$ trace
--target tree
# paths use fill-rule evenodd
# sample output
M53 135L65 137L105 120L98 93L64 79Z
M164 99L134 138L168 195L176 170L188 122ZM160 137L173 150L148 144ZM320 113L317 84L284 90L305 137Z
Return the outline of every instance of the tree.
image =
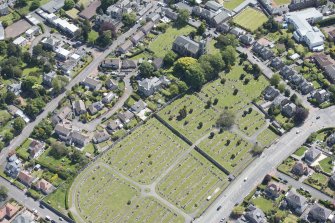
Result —
M48 139L51 135L53 131L53 127L51 123L48 119L44 119L35 127L31 135L32 139L33 138L41 140L44 140Z
M197 60L191 57L182 57L175 62L173 71L175 75L180 77L190 86L197 90L201 88L205 81L204 72Z
M7 91L5 98L5 102L8 104L13 104L14 100L15 102L16 96L13 92L9 91Z
M165 55L163 59L164 65L170 67L168 66L172 66L174 62L175 62L177 58L177 54L170 50L171 51L168 51Z
M1 185L0 188L0 200L3 201L7 199L8 195L7 192L8 194L8 189L5 187Z
M29 100L27 105L24 110L27 115L33 118L35 118L42 110L45 106L46 105L42 98L38 97L38 98L31 100L31 99Z
M225 65L225 63L222 58L219 54L211 55L213 54L204 54L206 55L202 55L198 60L202 68L205 72L205 79L208 81L212 80L218 77L220 72L224 69Z
M277 86L279 84L281 79L279 74L275 74L271 77L270 82L270 84L274 86Z
M53 142L51 145L51 150L50 150L48 155L49 155L55 158L55 159L59 159L63 157L68 154L68 151L64 143L58 142Z
M181 26L182 26L186 25L190 17L190 12L188 10L184 9L179 9L178 12L178 17L176 21L177 24Z
M149 77L153 76L154 70L154 68L151 62L150 64L148 61L145 61L141 63L139 67L140 74L144 77Z
M110 6L116 2L116 0L101 0L101 4L100 8L104 11L102 12L106 12L106 9Z
M32 76L28 76L28 77L22 80L21 89L24 93L29 94L31 96L35 93L33 89L34 85L38 82L36 78Z
M137 18L135 13L131 12L132 13L127 13L123 14L122 19L123 24L127 27L129 28L133 26L136 22Z
M69 79L67 77L63 76L56 76L52 81L53 94L54 92L56 95L61 93L64 92L65 88L69 81Z
M221 52L222 56L222 58L227 66L231 66L234 65L236 59L237 53L234 47L232 46L227 46L226 49Z
M235 121L235 114L231 111L227 110L223 112L222 112L219 117L217 121L216 120L216 125L221 128L225 128L228 129L232 127L234 125Z
M36 9L40 7L40 1L38 0L33 0L29 8L30 11L34 11Z
M63 9L66 10L66 11L71 9L74 8L75 4L76 3L72 0L65 0L64 4Z
M219 45L223 46L223 48L226 48L227 46L231 46L235 48L236 47L238 46L239 42L235 35L231 34L227 34L223 35L222 34L218 36L217 41Z
M253 147L251 152L255 155L259 155L264 151L265 147L262 147L257 144L256 143Z
M112 39L112 34L110 30L109 31L105 31L100 35L99 36L96 41L96 44L101 47L104 48L111 44L112 40L111 37Z
M296 125L301 125L306 119L308 117L309 111L305 108L298 106L300 107L297 107L294 117L294 121Z
M33 55L38 56L42 54L44 50L43 51L43 46L41 44L37 44L37 45L33 47Z
M232 210L231 215L232 217L237 219L238 217L242 216L244 212L244 208L241 206L237 206Z
M201 36L205 33L206 29L206 24L203 20L201 23L201 24L197 29L197 34Z
M273 17L269 17L271 18L265 23L264 23L263 27L269 31L273 33L278 31L280 28L280 24L276 21L275 21Z
M7 45L5 41L1 41L0 44L0 54L3 55L7 52Z
M5 143L9 143L14 137L13 133L9 131L6 131L3 136L3 140Z
M15 3L15 7L20 8L27 6L28 2L28 0L17 0Z
M15 134L18 134L22 132L23 128L24 128L26 123L25 122L23 119L24 118L18 117L16 118L15 118L13 123L13 127L15 131Z

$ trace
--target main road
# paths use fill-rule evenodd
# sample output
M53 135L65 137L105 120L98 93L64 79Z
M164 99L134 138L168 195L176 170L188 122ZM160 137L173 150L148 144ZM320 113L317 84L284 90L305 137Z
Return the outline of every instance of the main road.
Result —
M262 181L266 174L274 171L277 166L291 154L301 145L303 144L310 134L322 128L335 126L335 105L326 109L320 110L318 109L312 110L307 119L302 126L293 128L292 130L284 135L273 145L264 151L262 155L254 160L228 187L207 209L202 216L195 220L195 222L204 223L217 223L223 218L228 218L236 203L239 203ZM217 207L221 205L223 207L217 212ZM316 116L320 116L319 120Z
M52 99L45 107L42 113L38 115L36 119L28 124L26 126L23 130L20 135L19 135L11 141L9 145L2 150L0 156L0 165L4 165L8 152L16 148L22 144L26 138L28 138L32 132L35 126L43 119L47 117L49 113L54 111L57 107L59 103L66 95L66 91L65 92ZM69 90L75 85L78 84L82 81L99 66L99 65L111 52L115 51L118 46L125 42L125 40L135 33L140 26L141 26L139 22L126 32L121 35L104 51L100 54L96 56L90 64L73 79L69 83L66 88L66 90ZM158 9L156 2L153 6L144 16L149 13Z

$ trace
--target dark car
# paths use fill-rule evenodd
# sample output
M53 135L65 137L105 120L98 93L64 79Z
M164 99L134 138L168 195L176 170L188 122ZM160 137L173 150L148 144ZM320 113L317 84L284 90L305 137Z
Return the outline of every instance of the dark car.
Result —
M217 207L217 211L218 211L223 207L221 205Z

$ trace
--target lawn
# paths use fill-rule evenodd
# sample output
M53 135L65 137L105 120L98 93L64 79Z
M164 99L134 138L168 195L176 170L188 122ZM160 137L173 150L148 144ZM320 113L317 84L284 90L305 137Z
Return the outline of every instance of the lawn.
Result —
M268 20L265 14L259 10L249 7L248 7L244 9L244 10L234 17L232 21L237 25L249 31L253 32L257 30L260 27Z
M213 200L219 195L228 184L227 176L196 152L194 150L174 168L170 171L168 175L160 181L157 187L157 190L160 195L187 212L188 213L194 213L196 212L200 214L211 202L207 201L207 197L211 196Z
M2 16L0 16L0 21L4 22L5 20L8 24L9 25L10 25L16 21L20 19L20 15L17 12L9 10L11 11L8 15Z
M318 190L322 191L322 192L327 194L330 196L334 196L335 192L332 188L329 187L328 182L329 180L327 176L321 173L313 173L310 177L303 181L303 183L307 184L313 187Z
M292 214L290 214L284 219L284 223L294 223L298 222L299 218L296 216Z
M79 17L78 14L80 11L78 9L74 8L71 9L65 12L67 16L68 15L70 18L74 19L77 19Z
M258 197L252 200L253 203L264 212L268 212L275 209L274 203L272 201L260 196L261 197Z
M98 223L111 222L147 222L151 223L160 222L169 223L178 222L184 222L183 218L174 213L158 201L151 197L140 197L139 189L137 188L110 169L102 165L97 165L87 169L77 177L70 191L76 194L70 193L69 204L72 204L72 199L74 199L76 209L80 216L75 215L76 222L83 222L79 219L85 219L85 222L94 222Z
M12 117L10 113L6 110L0 110L0 126L4 126L2 125L4 124L11 120Z
M26 160L30 159L29 158L29 154L30 155L28 151L28 148L30 144L33 141L29 138L27 139L26 139L22 145L16 149L16 151L19 156L20 157Z
M332 163L332 158L330 157L328 157L324 159L319 162L320 165L323 171L327 173L331 174L333 170L333 166L334 167Z
M256 133L256 131L263 127L266 123L264 115L254 109L250 112L248 112L248 108L244 110L243 114L239 114L236 122L240 130L246 134L247 136L251 136Z
M49 204L56 209L65 214L67 213L65 205L66 194L69 186L69 184L65 182L60 186L53 192L44 198L43 200Z
M257 137L257 141L261 146L266 147L270 146L279 136L273 131L269 128L266 128L265 130L260 133Z
M91 30L88 35L88 41L94 43L97 38L99 37L99 33L93 30Z
M179 155L189 147L186 143L176 136L156 119L152 118L118 143L102 157L103 161L127 176L142 184L148 184L154 181Z
M288 159L287 157L287 159L283 161L283 163L279 165L277 169L281 172L282 172L290 176L294 177L295 175L292 174L291 171L293 167L295 164L295 160L293 160L293 159L289 157Z
M225 0L223 4L224 8L231 10L233 10L238 6L246 0Z
M308 149L304 146L301 147L297 150L294 152L294 156L295 155L299 157L303 156L304 154L307 150Z
M286 4L290 4L291 2L291 0L273 0L273 3L277 6L285 5Z
M190 32L196 30L192 27L190 26L186 26L181 28L170 27L167 29L165 33L159 35L154 41L150 43L149 48L149 49L153 51L156 57L158 57L162 58L165 56L166 52L172 49L172 45L176 38L181 35L188 35Z
M37 72L41 70L37 67L30 67L28 68L24 68L22 73L24 76L28 75L33 72Z
M95 149L93 144L91 143L90 143L86 145L83 150L84 153L89 153L93 155L94 155Z

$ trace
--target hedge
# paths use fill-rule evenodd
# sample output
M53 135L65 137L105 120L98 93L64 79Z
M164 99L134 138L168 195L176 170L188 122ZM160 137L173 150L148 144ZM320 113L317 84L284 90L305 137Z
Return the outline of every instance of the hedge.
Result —
M320 27L330 26L331 25L335 24L335 17L332 17L325 19L318 22L317 24L321 26Z

